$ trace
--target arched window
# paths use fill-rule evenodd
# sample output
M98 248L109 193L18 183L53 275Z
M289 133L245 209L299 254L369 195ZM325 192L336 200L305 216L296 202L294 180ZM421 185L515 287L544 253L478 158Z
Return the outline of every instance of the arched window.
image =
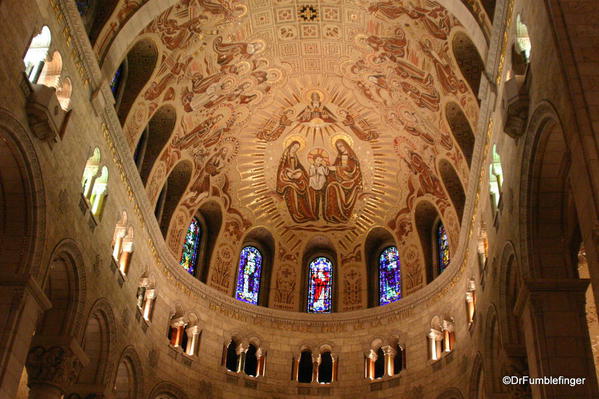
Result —
M91 211L94 216L101 218L102 216L105 204L105 200L107 195L108 177L108 169L105 165L104 167L102 167L100 176L95 180L89 200L91 205Z
M82 184L83 196L88 199L90 197L94 183L100 168L101 156L99 148L95 148L91 157L87 160L82 178Z
M397 247L391 246L382 251L379 257L379 305L385 305L396 301L401 298L401 279L399 253Z
M188 228L185 238L180 264L188 273L195 275L198 263L198 258L200 247L200 241L202 232L200 222L197 217L194 216Z
M450 264L450 251L448 237L445 227L440 220L437 224L435 231L436 246L437 250L438 274L442 273Z
M521 16L519 13L516 20L516 48L519 53L523 56L526 63L529 63L531 54L532 46L527 26L522 22Z
M225 363L227 370L234 372L239 372L239 356L237 350L238 344L234 341L236 340L232 340L227 347L226 352L226 361Z
M255 377L258 376L258 348L254 344L250 344L245 354L244 369L244 373L249 376Z
M156 291L155 284L147 277L142 277L138 286L136 297L136 303L138 310L146 321L151 321L153 313L155 298L156 300Z
M326 257L320 256L312 260L309 265L307 309L308 313L330 313L332 309L333 279L333 263Z
M238 274L236 290L236 299L252 304L257 305L259 297L263 258L261 253L255 246L246 246L241 250L238 270Z
M312 354L309 350L305 350L301 352L297 368L297 381L303 383L311 383L313 378L313 363Z
M127 274L134 248L133 239L134 241L134 234L133 227L128 225L127 218L127 214L124 210L121 217L114 230L112 245L113 249L113 258L116 263L119 270L123 275Z
M36 84L43 69L51 43L51 34L50 29L46 26L44 26L39 34L33 38L24 58L25 72L30 82Z
M376 352L376 359L374 362L374 379L379 379L384 377L385 375L385 355L383 350L381 346Z
M492 151L492 161L489 168L489 188L491 199L492 204L494 211L498 211L501 194L501 192L503 181L503 175L501 163L501 158L497 151L496 145L494 145Z
M322 384L326 384L330 383L334 381L334 360L332 355L330 351L321 352L319 365L318 370L318 382Z

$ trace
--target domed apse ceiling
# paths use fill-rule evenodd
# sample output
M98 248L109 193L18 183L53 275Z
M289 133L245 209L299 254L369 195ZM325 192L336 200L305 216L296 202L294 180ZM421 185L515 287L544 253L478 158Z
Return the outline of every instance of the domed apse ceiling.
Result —
M190 219L204 202L213 199L223 206L222 227L212 257L207 284L229 294L233 291L239 247L247 233L260 226L272 233L276 243L269 306L296 311L301 300L302 264L305 248L327 241L338 254L341 311L366 307L367 274L363 247L366 236L374 227L383 227L392 233L399 248L402 267L404 296L426 285L425 255L420 241L415 213L421 203L434 207L446 226L452 249L457 248L460 225L450 186L467 186L471 153L465 156L447 120L447 109L463 111L462 122L474 126L478 116L478 103L452 52L452 39L464 31L457 19L435 1L422 0L378 2L334 0L309 2L292 0L210 1L185 0L167 10L145 28L136 41L158 48L157 67L127 116L123 131L133 151L151 117L168 104L176 110L175 128L149 174L146 188L153 204L170 173L182 160L193 163L193 172L168 229L167 244L177 256ZM451 181L444 181L441 165L453 170Z

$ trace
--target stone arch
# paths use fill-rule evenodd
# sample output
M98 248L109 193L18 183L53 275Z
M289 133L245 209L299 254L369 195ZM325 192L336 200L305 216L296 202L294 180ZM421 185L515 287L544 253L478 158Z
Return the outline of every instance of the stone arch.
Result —
M152 39L144 38L139 40L131 47L123 61L125 63L124 74L120 83L115 100L118 117L122 125L124 125L134 104L141 93L143 88L148 84L156 68L159 54L158 47ZM113 77L110 77L111 82Z
M464 113L460 105L450 100L445 107L445 116L453 136L455 140L460 148L469 167L471 166L475 142L475 138L473 130L468 119Z
M565 140L563 126L551 104L543 103L534 112L530 123L523 158L531 161L523 163L521 195L521 205L524 209L524 217L520 218L522 231L525 239L520 241L525 244L522 251L528 261L523 263L529 270L523 269L523 277L532 276L542 278L577 278L575 262L563 255L571 252L562 221L566 211L565 205L568 188L567 184L570 162L570 154ZM540 206L541 198L551 198L550 204Z
M113 392L115 399L143 399L143 378L142 365L138 355L133 347L130 346L124 349L117 364L116 371L114 375Z
M171 224L173 220L173 216L187 188L190 183L193 172L193 163L186 159L178 162L173 168L169 174L164 184L156 205L156 214L159 225L164 238L166 239Z
M10 112L0 107L0 168L1 172L0 177L0 264L4 272L19 275L30 274L39 279L42 268L41 253L45 240L45 214L46 210L45 191L41 174L41 170L35 148L26 131ZM19 251L13 250L19 247Z
M151 172L156 160L158 160L160 155L174 133L177 116L175 108L171 105L162 105L154 114L148 123L146 128L140 137L134 152L134 159L137 165L142 182L146 185Z
M485 370L487 370L487 375L490 382L490 386L495 394L502 391L501 378L502 377L501 373L502 345L502 341L499 328L499 323L496 308L494 304L490 304L488 309L484 331L484 347L485 359L487 360Z
M457 388L452 387L446 390L442 393L435 398L437 399L464 399L464 398L460 390Z
M472 364L472 368L470 380L469 395L469 399L479 399L484 398L484 392L485 388L484 383L484 367L481 354L480 352L477 352L474 360Z
M478 99L478 94L482 75L485 70L485 66L481 54L468 35L463 32L457 32L452 38L452 49L454 57L463 77L465 78L474 95Z
M76 336L82 327L83 316L86 294L85 265L80 247L74 240L64 239L56 245L52 253L46 275L44 279L43 290L52 303L52 308L46 311L39 321L36 331L36 335L45 336Z
M452 203L456 211L460 225L462 221L466 199L465 192L462 182L452 164L445 159L440 159L438 167L441 179Z
M187 395L182 389L182 388L170 382L162 381L155 385L150 394L148 399L188 399Z
M116 323L112 307L106 298L99 298L93 305L89 313L81 341L81 346L89 359L89 364L82 369L77 380L77 384L87 384L108 385L109 377L112 364L111 361L111 349L114 345L116 341Z
M514 247L512 243L508 242L504 247L501 259L499 277L499 288L500 298L504 299L499 306L499 312L502 341L503 345L522 345L523 341L522 328L519 321L514 312L517 301L521 283L519 275L519 269Z

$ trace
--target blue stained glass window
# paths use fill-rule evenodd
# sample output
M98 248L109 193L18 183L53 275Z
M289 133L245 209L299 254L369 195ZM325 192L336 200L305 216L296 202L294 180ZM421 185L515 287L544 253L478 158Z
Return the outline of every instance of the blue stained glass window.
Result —
M110 87L113 94L115 98L116 99L119 89L119 88L121 84L124 67L124 63L122 63L116 71L111 83Z
M443 223L439 222L437 226L436 233L436 240L438 257L438 261L439 273L443 272L450 262L450 252L448 238L445 228Z
M399 255L397 247L391 246L382 251L379 258L379 301L380 305L385 305L396 301L401 298L401 285L400 264Z
M308 298L307 305L307 311L310 313L330 313L332 310L332 302L333 264L328 258L320 256L314 259L309 266Z
M241 250L238 270L238 274L236 292L236 299L252 304L258 305L263 259L261 252L256 248L252 246L246 246Z
M186 271L193 275L194 275L197 267L201 233L201 226L199 220L194 216L189 226L185 238L180 264Z

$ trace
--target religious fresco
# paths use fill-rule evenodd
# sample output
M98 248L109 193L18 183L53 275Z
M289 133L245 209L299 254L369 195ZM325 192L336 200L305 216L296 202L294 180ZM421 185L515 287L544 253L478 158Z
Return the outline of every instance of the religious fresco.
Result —
M162 13L141 34L159 44L160 56L155 72L132 107L122 129L132 151L153 113L165 103L177 108L176 128L154 166L146 187L150 201L155 201L170 171L184 158L194 164L190 183L172 219L166 243L178 257L191 219L203 201L217 200L223 211L223 227L214 248L207 284L231 294L240 282L235 281L242 239L251 226L265 226L274 236L279 250L272 267L270 306L287 310L298 310L308 265L301 265L302 250L316 233L325 233L342 257L360 253L364 235L374 226L387 226L393 231L401 261L401 296L408 295L426 284L424 260L413 216L416 204L425 200L434 205L442 218L452 249L457 245L460 223L436 165L443 159L452 164L465 188L468 181L469 167L445 120L444 109L447 101L458 103L473 126L478 118L478 103L451 55L450 37L453 31L462 29L458 21L435 1L425 0L383 2L331 0L315 2L310 16L300 10L295 0L252 0L245 2L206 2L186 0ZM365 307L366 267L360 255L341 262L348 267L339 274L339 287L344 296L339 309L353 310Z

